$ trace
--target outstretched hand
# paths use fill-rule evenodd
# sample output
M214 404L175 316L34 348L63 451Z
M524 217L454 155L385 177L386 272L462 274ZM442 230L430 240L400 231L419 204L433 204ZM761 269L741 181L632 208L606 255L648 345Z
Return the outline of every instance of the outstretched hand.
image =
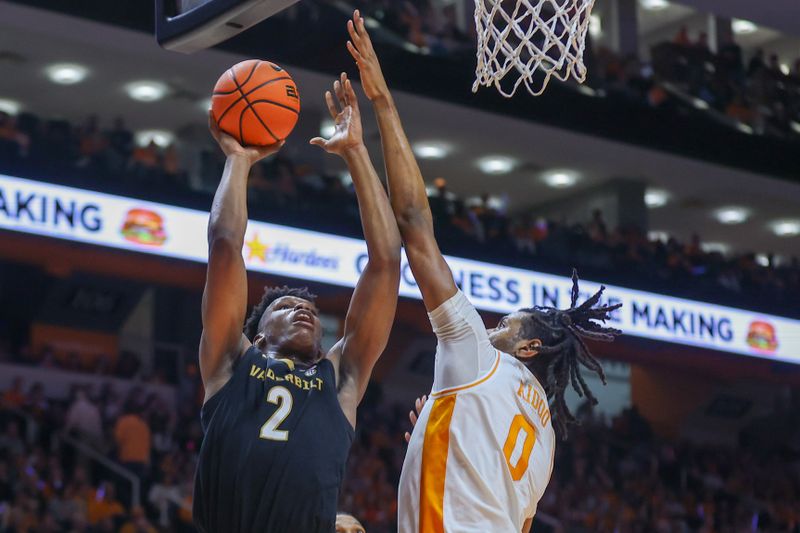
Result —
M285 139L274 144L266 146L242 146L235 138L221 130L210 109L208 110L208 123L209 129L213 137L219 145L226 157L239 156L244 157L250 166L260 160L276 152L285 144Z
M372 101L388 97L390 94L376 54L365 26L364 20L359 11L355 9L352 20L348 20L347 27L351 40L347 42L347 48L357 65L360 73L361 81L366 96Z
M363 146L363 141L361 119L358 101L351 83L346 74L342 73L339 80L335 81L333 87L336 97L335 101L330 91L326 91L325 96L326 104L331 117L335 122L335 130L332 136L327 140L321 137L316 137L310 140L310 144L320 146L328 152L343 156L350 150Z
M423 395L415 400L415 406L416 412L413 410L409 412L409 419L411 423L412 427L412 431L416 425L419 415L427 400L427 395ZM410 442L411 433L406 431L404 436L407 443Z

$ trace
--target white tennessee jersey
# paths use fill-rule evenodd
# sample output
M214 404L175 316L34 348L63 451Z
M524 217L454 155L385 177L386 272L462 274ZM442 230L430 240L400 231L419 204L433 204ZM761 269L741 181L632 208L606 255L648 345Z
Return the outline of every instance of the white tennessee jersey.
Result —
M460 291L429 315L438 338L433 389L414 429L405 459L399 485L398 506L399 533L519 533L527 519L532 518L551 476L555 442L546 395L541 385L530 371L517 359L492 347L480 315Z

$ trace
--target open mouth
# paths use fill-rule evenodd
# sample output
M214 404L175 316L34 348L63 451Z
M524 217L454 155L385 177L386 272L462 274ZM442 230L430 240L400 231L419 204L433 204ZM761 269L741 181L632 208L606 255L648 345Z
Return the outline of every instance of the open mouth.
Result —
M296 323L307 324L313 327L314 323L314 319L313 315L309 312L305 311L299 311L295 313L295 315L292 322Z

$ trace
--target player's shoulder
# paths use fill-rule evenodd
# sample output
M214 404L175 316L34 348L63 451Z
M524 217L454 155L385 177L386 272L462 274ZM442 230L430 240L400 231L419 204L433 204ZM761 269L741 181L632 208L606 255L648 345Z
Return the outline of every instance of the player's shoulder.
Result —
M512 355L501 351L497 351L498 355L498 365L500 370L514 377L518 377L524 379L535 379L535 377L524 362Z

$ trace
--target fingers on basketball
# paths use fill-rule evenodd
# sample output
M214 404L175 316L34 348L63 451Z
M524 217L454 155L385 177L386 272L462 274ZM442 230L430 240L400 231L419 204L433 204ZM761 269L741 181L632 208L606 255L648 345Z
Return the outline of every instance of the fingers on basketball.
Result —
M212 135L216 140L219 136L219 129L215 118L212 110L210 108L208 111L208 126Z
M266 157L280 150L281 147L285 144L286 140L282 140L274 144L266 146L260 146L256 147L257 152L260 158Z

